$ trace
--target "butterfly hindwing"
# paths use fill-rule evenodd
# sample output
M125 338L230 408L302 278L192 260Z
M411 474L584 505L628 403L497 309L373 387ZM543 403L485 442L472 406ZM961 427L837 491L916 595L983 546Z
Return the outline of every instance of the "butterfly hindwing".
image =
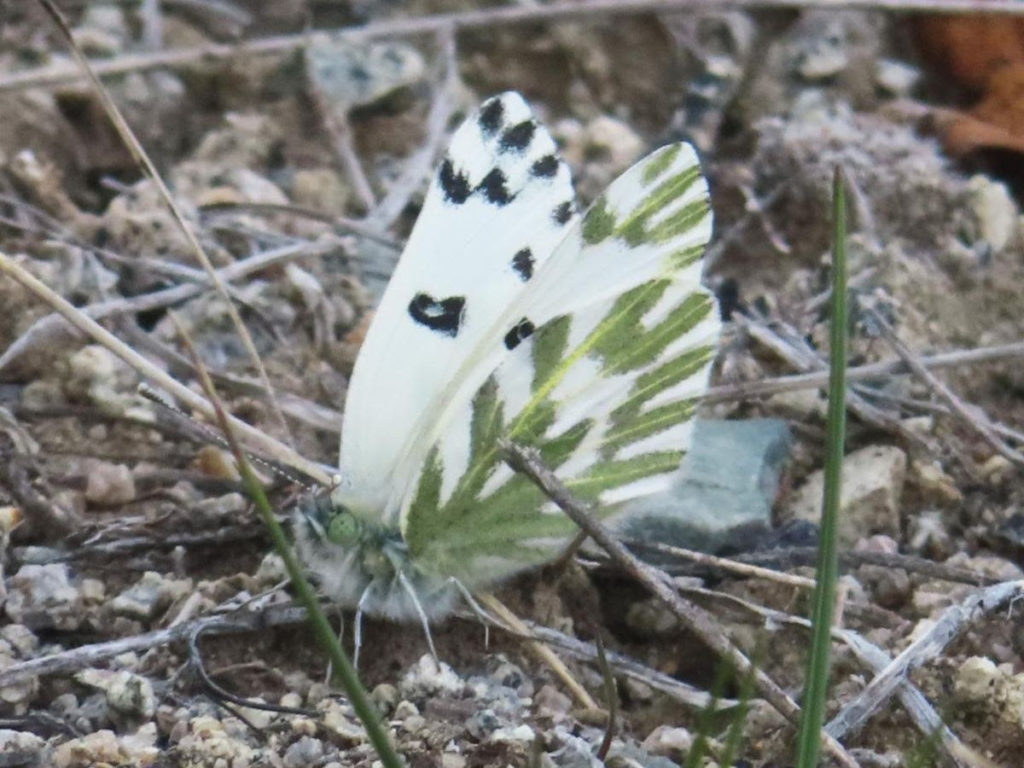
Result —
M356 364L346 401L340 464L347 501L354 510L387 521L397 510L395 488L408 483L402 457L418 451L411 445L428 433L444 408L445 390L456 371L473 367L471 359L498 316L528 288L558 243L564 240L575 218L575 205L569 169L557 156L555 144L518 94L506 93L488 100L456 132L429 189L417 223L383 297ZM529 333L522 327L508 330L510 342Z
M549 558L574 531L571 523L529 482L503 465L497 443L501 437L538 448L544 461L575 494L608 514L621 502L667 489L688 444L696 400L705 391L720 324L713 298L700 284L703 252L712 230L707 188L692 148L678 143L653 153L617 179L574 227L520 295L499 316L469 361L479 361L487 370L464 371L445 393L445 412L438 415L419 455L420 463L403 504L403 536L421 568L458 577L471 588Z

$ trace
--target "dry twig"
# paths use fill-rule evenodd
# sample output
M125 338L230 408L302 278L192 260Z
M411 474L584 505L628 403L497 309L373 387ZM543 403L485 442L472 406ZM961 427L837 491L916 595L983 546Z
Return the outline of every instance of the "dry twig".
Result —
M357 41L437 33L443 30L493 29L505 25L550 23L647 13L733 9L737 10L770 8L817 9L821 8L842 9L890 10L895 12L954 13L1024 15L1024 5L1015 0L589 0L585 2L563 2L550 5L518 5L408 18L387 19L334 32L343 40ZM305 45L308 36L304 34L269 37L236 45L212 44L149 54L125 56L95 65L96 74L102 77L159 68L174 67L257 54L286 53ZM0 91L60 85L80 80L83 74L75 68L64 65L53 65L0 78Z
M913 352L901 342L890 324L873 308L865 308L877 329L909 369L927 385L948 406L955 416L976 432L993 448L1001 455L1018 466L1024 466L1024 455L1006 444L995 432L991 423L986 414L978 408L968 406L956 394L925 367Z
M212 419L215 412L209 402L139 355L126 344L78 310L6 255L0 251L0 273L8 274L53 308L78 329L112 352L156 386L164 389L187 406ZM229 417L233 428L246 439L248 445L308 475L324 485L330 485L331 477L321 466L306 459L292 449L263 432L234 417Z
M828 370L822 370L758 381L712 387L702 398L702 402L720 402L741 400L778 393L826 386L828 382ZM919 357L919 362L928 369L939 369L993 362L1024 357L1024 343L1009 344L954 351ZM913 373L906 363L901 360L851 367L847 372L847 381L862 381L902 374Z
M845 734L856 732L897 690L905 681L909 671L936 657L964 631L988 614L1017 599L1024 593L1024 580L1001 583L978 590L960 603L947 609L928 631L923 634L893 660L852 700L846 703L824 730L838 738Z
M507 462L516 470L525 474L612 558L615 562L666 604L672 612L714 652L735 666L738 673L751 675L759 692L775 709L794 725L799 724L800 710L794 700L761 670L754 667L748 658L730 642L713 617L701 608L680 598L668 576L661 571L642 562L626 549L601 523L596 521L585 507L571 495L562 483L537 458L518 446L503 441L502 447ZM826 747L839 763L850 768L858 765L841 744L824 732L821 736Z
M112 299L76 309L81 315L94 319L99 319L113 315L144 312L168 307L185 301L201 293L210 285L205 279L201 282L191 282L133 297ZM255 254L242 261L236 262L218 271L218 275L224 282L235 280L258 271L305 256L316 256L328 252L333 246L327 243L316 242L295 244ZM67 325L58 313L38 319L27 329L0 356L0 370L4 369L24 354L42 345L52 344L57 334L67 329Z
M922 734L928 739L939 732L941 745L946 749L948 756L961 766L976 766L979 762L970 760L971 752L943 722L940 716L921 691L908 680L904 678L896 693L911 719ZM767 624L789 625L809 630L812 624L808 619L765 607L731 594L704 589L684 587L681 591L710 598L728 603L752 614ZM833 639L848 646L866 669L876 675L881 672L893 661L885 650L871 643L859 633L836 626L831 631ZM831 734L838 739L843 738L847 732L838 729Z
M267 393L272 410L284 434L291 440L288 424L276 401L273 387L250 334L227 290L210 261L191 226L187 222L183 214L153 163L137 138L109 93L92 69L88 60L75 40L69 25L53 0L38 0L57 26L78 64L85 73L101 104L117 133L137 164L152 181L179 228L184 235L194 256L208 274L215 289L225 303L230 317Z

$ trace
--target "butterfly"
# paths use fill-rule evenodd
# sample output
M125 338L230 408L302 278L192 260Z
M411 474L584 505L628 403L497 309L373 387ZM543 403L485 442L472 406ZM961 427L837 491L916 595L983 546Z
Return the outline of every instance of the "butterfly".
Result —
M531 447L574 495L593 504L600 517L614 515L625 502L668 489L688 446L696 404L707 386L721 326L714 296L701 285L703 257L712 227L707 185L694 150L685 142L664 146L618 177L582 216L578 214L569 169L520 94L508 92L487 100L456 129L357 357L344 408L338 483L329 496L302 506L295 522L298 550L330 598L362 614L427 621L450 613L459 597L555 558L576 533L573 523L529 480L503 463L499 439Z

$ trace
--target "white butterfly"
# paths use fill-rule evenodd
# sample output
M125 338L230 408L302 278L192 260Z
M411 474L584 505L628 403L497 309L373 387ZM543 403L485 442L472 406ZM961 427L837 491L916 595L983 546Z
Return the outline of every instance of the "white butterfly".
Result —
M505 93L487 101L457 129L356 361L344 411L339 484L329 500L303 508L296 525L300 551L330 597L363 613L425 620L450 612L456 597L555 557L576 532L573 525L528 479L512 472L498 454L499 437L538 448L544 461L577 497L596 503L602 514L612 514L622 502L667 489L688 445L696 399L704 392L720 329L716 303L700 282L703 252L712 231L708 191L693 148L683 143L662 147L621 175L581 218L577 214L569 169L558 156L554 142L517 93Z

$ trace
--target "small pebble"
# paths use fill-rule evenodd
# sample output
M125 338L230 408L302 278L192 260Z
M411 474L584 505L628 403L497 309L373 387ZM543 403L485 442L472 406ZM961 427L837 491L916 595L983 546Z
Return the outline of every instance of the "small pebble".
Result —
M287 748L282 761L287 768L303 768L314 765L324 756L324 744L318 739L304 736Z
M93 504L108 506L123 504L132 501L136 496L134 477L127 465L96 461L91 463L87 475L84 495L87 501Z
M643 741L642 748L650 754L679 759L685 758L693 744L693 736L686 728L662 725L655 728Z
M43 629L75 630L79 627L83 618L81 594L72 583L69 567L62 562L42 565L23 565L9 581L5 610L12 620L34 630Z

